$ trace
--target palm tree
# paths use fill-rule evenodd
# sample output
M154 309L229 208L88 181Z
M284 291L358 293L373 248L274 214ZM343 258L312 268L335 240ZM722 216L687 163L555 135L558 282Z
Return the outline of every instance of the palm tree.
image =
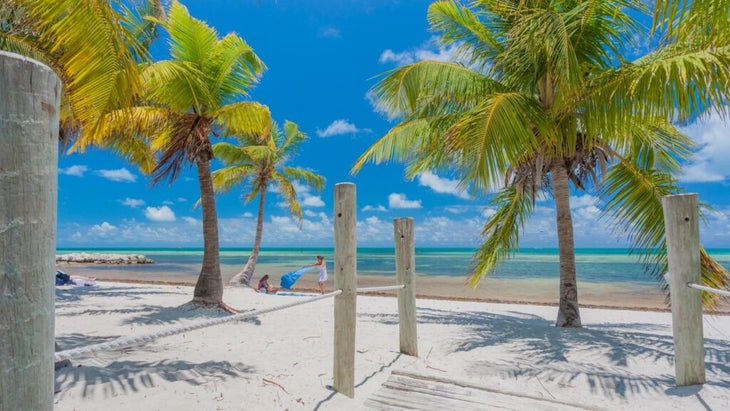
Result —
M265 67L247 43L234 33L220 38L214 29L203 22L190 16L186 8L174 0L170 6L167 20L158 22L168 33L171 59L156 62L146 67L143 73L146 106L136 106L132 112L133 118L127 125L127 134L147 136L155 149L162 153L153 171L153 185L165 179L174 182L185 164L194 164L197 169L202 210L204 249L201 271L195 287L192 304L227 308L222 301L223 288L219 260L218 224L210 166L213 157L212 136L238 135L256 130L268 130L269 109L258 103L243 100ZM118 123L127 120L128 116L119 116L112 128L119 130Z
M147 15L162 16L164 12L160 0L120 0L112 2L97 0L11 0L0 5L0 49L24 55L42 62L52 68L62 80L62 98L60 118L60 137L64 144L74 141L73 150L82 150L91 143L114 150L141 166L144 171L151 171L153 164L152 152L146 144L139 144L139 140L127 138L109 138L104 128L107 113L134 105L141 92L141 83L139 75L139 63L149 61L148 45L156 36L156 24L143 17Z
M299 180L319 191L323 188L325 178L309 170L285 165L294 155L300 144L306 140L306 136L294 122L286 121L282 130L273 120L270 127L257 133L236 136L238 145L225 142L220 142L213 145L213 151L216 157L224 162L226 167L213 172L213 184L216 191L226 191L244 181L248 182L250 190L245 198L246 204L259 196L255 239L249 259L243 269L231 279L230 284L250 284L260 250L262 238L265 200L270 183L277 184L291 214L295 216L301 224L302 218L302 211L293 182Z
M387 72L373 90L380 109L403 120L366 151L352 168L356 173L367 161L379 162L393 159L409 162L405 172L411 177L424 170L439 169L454 173L474 194L497 191L492 200L499 210L483 225L484 242L475 254L469 283L475 287L498 263L519 247L519 230L530 215L538 193L551 193L555 203L560 266L560 303L556 326L580 327L570 196L571 182L574 190L597 190L609 215L614 217L636 247L660 251L649 256L655 275L664 271L666 265L661 196L680 190L672 176L690 150L690 141L673 127L672 121L684 121L725 103L728 97L730 50L727 45L718 47L711 35L678 44L676 36L662 37L658 28L655 50L629 63L630 44L637 38L650 38L639 23L650 13L642 1L516 0L489 0L462 5L459 1L437 1L429 7L428 18L432 29L441 33L440 44L457 48L460 63L422 61ZM727 286L728 273L702 250L703 279Z

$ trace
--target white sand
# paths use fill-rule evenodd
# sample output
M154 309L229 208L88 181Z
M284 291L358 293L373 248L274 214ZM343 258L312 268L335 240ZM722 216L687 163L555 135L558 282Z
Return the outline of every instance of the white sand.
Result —
M56 371L56 410L325 410L357 410L388 378L392 370L405 370L467 381L492 388L609 410L730 410L730 316L705 316L705 332L707 383L702 386L675 388L670 313L663 312L591 309L582 309L583 329L555 329L556 307L433 300L418 300L419 359L399 354L397 306L396 298L359 296L357 302L358 321L356 351L355 399L332 392L333 344L333 299L329 299L259 316L260 323L234 322L163 338L143 346L74 360L74 366ZM56 294L56 336L63 349L156 330L210 317L206 310L188 311L178 308L192 298L192 287L102 283L95 287L59 288ZM308 297L266 295L243 289L226 288L224 301L241 310L265 308ZM519 398L513 405L521 408Z

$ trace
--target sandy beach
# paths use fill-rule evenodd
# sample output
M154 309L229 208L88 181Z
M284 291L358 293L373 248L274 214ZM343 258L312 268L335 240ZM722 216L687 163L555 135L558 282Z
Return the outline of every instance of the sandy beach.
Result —
M419 298L548 305L557 305L559 285L557 279L547 278L507 279L488 277L475 289L466 284L466 277L419 275L416 282L416 291ZM639 310L668 310L666 295L656 284L631 282L593 283L579 279L578 287L580 306L602 308L625 308ZM72 274L95 277L102 281L183 285L194 285L198 277L191 275L184 276L177 272L155 271L146 271L143 264L132 271L110 265L102 267L94 264L61 264L62 268ZM395 284L395 276L358 275L358 287L375 287ZM289 268L273 265L257 265L255 280L263 273L269 274L271 284L278 287L281 277ZM314 292L318 291L316 277L312 275L304 275L294 286L293 291ZM222 275L225 283L237 273L239 267L223 268ZM721 312L730 313L730 305L726 304L720 307ZM395 292L371 293L372 295L394 296ZM333 287L333 280L330 276L329 289Z
M706 385L675 388L670 313L657 311L583 308L583 329L558 329L553 326L557 310L555 306L429 299L417 299L419 358L399 354L397 298L385 296L358 296L355 383L354 399L333 392L333 298L258 316L255 321L232 322L168 337L139 346L73 360L73 366L56 371L55 410L275 410L354 410L367 408L368 400L378 393L393 372L407 372L452 379L515 394L510 403L513 409L534 409L527 397L541 398L559 405L569 403L589 409L624 410L730 410L730 340L730 316L704 315L707 381ZM208 310L187 310L183 305L191 299L193 289L187 285L156 285L104 281L93 287L61 287L56 290L56 337L63 350L120 337L146 333L222 315ZM224 300L238 310L261 309L307 298L302 295L264 295L245 288L225 288Z

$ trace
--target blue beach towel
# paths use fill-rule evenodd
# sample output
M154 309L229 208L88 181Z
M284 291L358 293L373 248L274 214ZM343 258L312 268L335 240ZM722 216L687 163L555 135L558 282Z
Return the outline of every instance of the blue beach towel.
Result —
M306 272L317 267L311 266L306 266L295 271L289 272L284 274L281 278L281 282L280 284L282 288L289 290L298 279Z

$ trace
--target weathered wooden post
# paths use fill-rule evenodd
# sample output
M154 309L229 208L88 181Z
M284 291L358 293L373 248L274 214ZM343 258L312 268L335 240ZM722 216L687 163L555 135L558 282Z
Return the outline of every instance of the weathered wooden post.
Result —
M356 298L357 294L356 273L357 242L356 233L356 194L355 185L351 183L337 183L335 187L334 196L335 200L334 209L335 268L334 283L335 288L343 291L335 297L334 314L334 359L333 386L338 392L353 398L354 394L355 352L356 318Z
M405 286L398 290L398 301L400 344L400 353L418 357L415 288L415 248L414 227L413 218L399 218L393 220L394 231L396 266L396 283Z
M676 385L681 386L705 383L703 327L701 291L689 288L688 283L701 284L701 274L699 232L699 207L697 194L665 195L663 202L669 270L668 278L670 289L675 361Z
M58 132L61 82L50 68L35 61L15 54L0 52L0 410L52 410L54 390L54 288L56 232Z

